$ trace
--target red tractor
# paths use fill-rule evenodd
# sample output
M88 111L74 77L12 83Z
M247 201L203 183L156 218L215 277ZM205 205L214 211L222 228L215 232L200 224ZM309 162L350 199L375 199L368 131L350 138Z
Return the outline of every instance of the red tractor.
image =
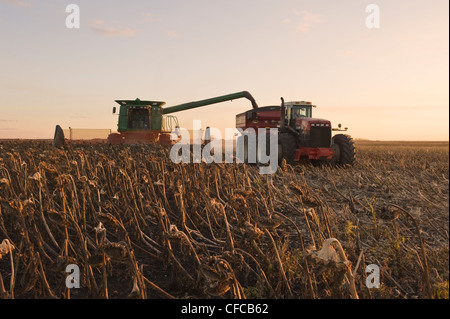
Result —
M342 129L340 123L338 128L333 128L329 120L320 119L312 117L312 109L316 106L309 102L286 102L281 98L282 102L281 106L268 106L255 108L240 114L236 115L236 127L241 129L245 132L254 132L258 135L258 129L262 129L278 128L278 156L280 163L283 158L290 164L305 159L311 160L313 164L328 163L341 166L352 166L355 161L355 156L356 152L353 140L348 134L337 134L332 137L332 131L346 131L348 128ZM248 136L243 135L244 141L244 161L248 163Z

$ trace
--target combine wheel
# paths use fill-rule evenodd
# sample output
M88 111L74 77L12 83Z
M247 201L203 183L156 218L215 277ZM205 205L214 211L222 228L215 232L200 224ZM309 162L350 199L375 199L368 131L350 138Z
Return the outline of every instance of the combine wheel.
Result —
M171 145L175 144L176 141L172 141L171 138L171 134L169 133L161 133L159 136L159 143L162 145Z
M123 138L121 134L117 133L113 133L108 136L107 141L108 144L111 145L123 144Z

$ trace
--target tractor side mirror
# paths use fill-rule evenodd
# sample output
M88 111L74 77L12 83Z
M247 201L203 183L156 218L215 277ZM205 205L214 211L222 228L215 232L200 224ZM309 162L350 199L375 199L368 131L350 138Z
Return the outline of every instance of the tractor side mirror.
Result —
M115 114L116 112L116 107L113 107L113 112L111 113Z

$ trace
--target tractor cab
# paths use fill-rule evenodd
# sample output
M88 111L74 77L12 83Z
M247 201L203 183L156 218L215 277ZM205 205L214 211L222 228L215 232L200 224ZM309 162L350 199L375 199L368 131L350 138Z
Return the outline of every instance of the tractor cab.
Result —
M317 107L310 102L301 101L301 102L296 101L298 102L287 102L285 103L286 111L286 118L289 124L289 126L294 127L296 126L296 120L299 118L311 118L312 116L312 107Z
M331 144L332 134L331 121L320 119L312 117L312 108L317 107L310 102L301 101L301 102L284 102L281 111L281 115L284 119L282 125L281 131L286 132L293 133L297 140L298 144L305 148L330 148Z

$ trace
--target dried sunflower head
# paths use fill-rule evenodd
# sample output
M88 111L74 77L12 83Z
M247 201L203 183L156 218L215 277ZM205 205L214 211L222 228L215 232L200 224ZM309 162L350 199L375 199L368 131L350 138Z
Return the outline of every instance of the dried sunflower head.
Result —
M4 239L0 245L0 258L1 260L2 256L12 252L15 248L12 244L8 239Z

